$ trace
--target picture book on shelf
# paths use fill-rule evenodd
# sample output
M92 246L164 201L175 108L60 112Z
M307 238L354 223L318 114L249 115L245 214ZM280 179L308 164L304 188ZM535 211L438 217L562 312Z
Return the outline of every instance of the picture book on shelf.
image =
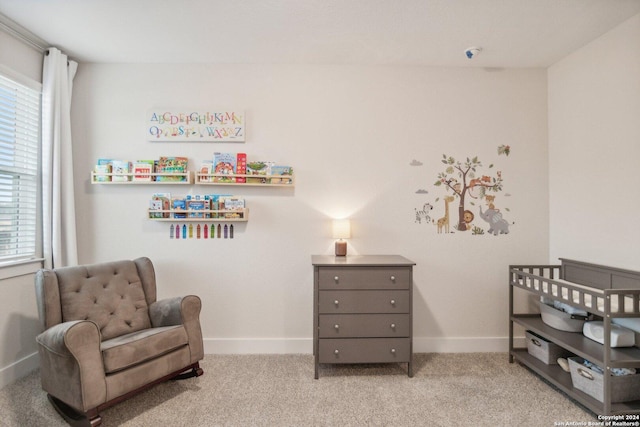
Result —
M111 160L112 173L114 174L112 177L112 181L117 182L122 182L129 181L129 177L130 176L126 175L130 173L130 162L126 161L118 160Z
M188 161L188 157L160 157L158 161L157 173L174 174L185 174L187 171ZM176 176L156 175L156 181L187 181L187 177L183 175L181 176Z
M228 153L214 152L213 165L214 169L213 173L216 175L232 175L236 173L236 169L237 159L236 154L232 153ZM213 180L215 182L236 182L235 177L231 176L228 177L224 176L215 176Z
M210 200L202 195L188 195L186 198L186 206L189 213L188 216L194 218L210 218L210 213L208 212L210 209Z
M225 212L224 215L225 218L237 218L242 215L241 211L245 208L245 199L235 196L227 196L222 198L225 211L240 211L238 212Z
M170 209L170 205L171 197L170 193L155 193L152 197L150 204L150 209L155 210L163 210L167 211ZM170 218L170 212L162 212L154 213L150 212L150 218Z
M153 199L150 201L149 210L149 218L163 218L163 214L164 213L160 212L155 213L151 211L161 211L163 208L163 204L162 200L157 199Z
M242 175L246 174L247 164L247 158L246 153L237 153L237 157L236 174L241 175ZM236 177L236 182L239 183L246 183L246 177L242 177L238 176L240 177Z
M246 170L246 174L251 176L247 177L247 183L266 183L266 175L270 175L270 162L257 161L247 162Z
M132 180L135 181L152 181L152 174L154 170L154 160L138 160L132 163L132 171L133 175Z
M227 195L220 195L212 194L210 195L205 195L205 198L210 200L210 209L213 211L224 210L224 197L231 197ZM223 215L218 212L211 212L211 218L217 218Z
M199 177L198 181L201 182L212 182L212 177L210 176L213 172L213 161L210 161L206 160L201 163L201 165L199 169L199 174L202 174Z
M111 175L101 175L104 174L108 174L112 173L112 168L111 159L98 159L98 160L94 169L95 175L95 182L111 182Z
M172 200L173 218L186 218L186 200L184 199L177 199L177 198Z
M275 184L291 184L292 182L293 168L289 166L273 165L271 167L271 171L270 175L271 175L270 183Z

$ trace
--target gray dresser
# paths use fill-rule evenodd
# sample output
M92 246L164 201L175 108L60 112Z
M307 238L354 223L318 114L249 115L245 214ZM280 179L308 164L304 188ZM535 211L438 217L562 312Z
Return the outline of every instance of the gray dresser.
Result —
M318 378L319 364L390 363L407 363L408 376L412 378L412 313L413 267L415 263L399 255L353 255L344 257L313 255L312 260L314 271L314 338L315 378Z

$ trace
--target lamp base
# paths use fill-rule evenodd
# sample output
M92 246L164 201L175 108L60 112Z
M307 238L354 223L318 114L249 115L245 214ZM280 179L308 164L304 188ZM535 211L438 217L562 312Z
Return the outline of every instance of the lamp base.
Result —
M338 256L346 256L347 254L347 243L344 241L336 241L335 246L335 255Z

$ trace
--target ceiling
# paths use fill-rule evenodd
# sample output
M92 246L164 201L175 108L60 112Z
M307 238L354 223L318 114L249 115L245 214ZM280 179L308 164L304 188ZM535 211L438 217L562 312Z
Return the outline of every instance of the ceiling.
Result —
M640 0L179 0L0 0L0 13L80 62L123 63L359 64L504 67L547 67L640 12ZM482 53L470 61L464 54L465 49L473 46L482 47Z

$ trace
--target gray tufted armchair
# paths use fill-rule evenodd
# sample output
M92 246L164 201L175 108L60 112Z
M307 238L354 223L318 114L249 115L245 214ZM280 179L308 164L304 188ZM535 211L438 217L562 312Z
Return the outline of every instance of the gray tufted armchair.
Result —
M86 424L97 427L101 422L100 411L136 393L165 380L203 374L198 362L204 357L202 336L199 318L202 303L196 295L156 301L156 280L153 265L147 257L138 259L37 271L35 280L38 310L44 332L37 336L40 361L42 386L54 406L68 422L84 419Z

